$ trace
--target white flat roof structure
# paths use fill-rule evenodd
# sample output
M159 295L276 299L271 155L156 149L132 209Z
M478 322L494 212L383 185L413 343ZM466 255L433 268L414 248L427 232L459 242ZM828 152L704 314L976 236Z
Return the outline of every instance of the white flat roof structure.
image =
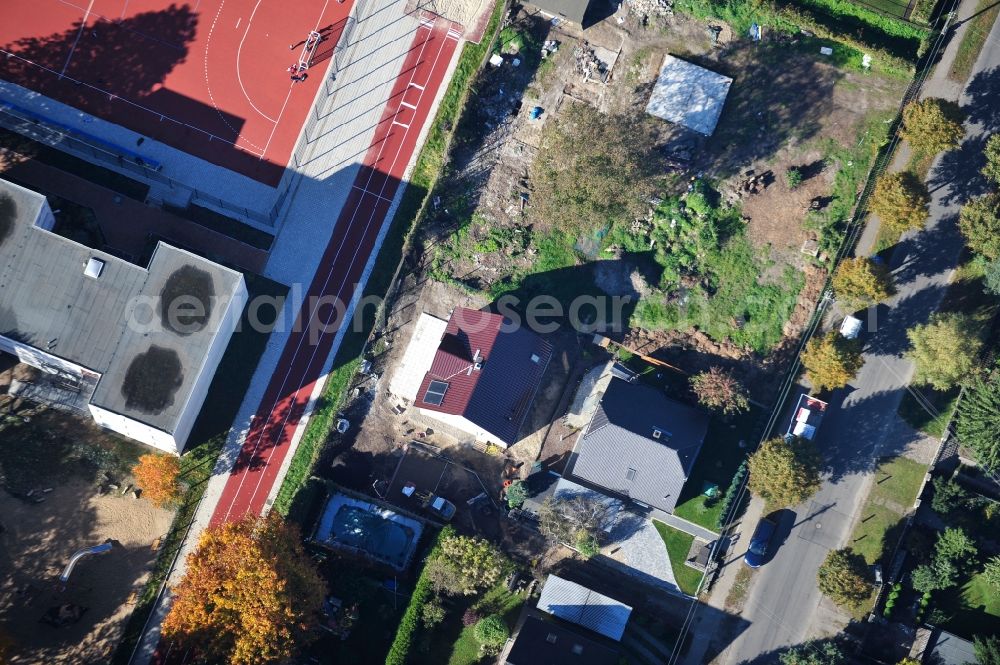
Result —
M733 79L667 54L652 92L646 110L651 115L688 128L708 136L714 133Z
M544 585L537 604L538 609L570 622L580 625L613 640L620 641L630 615L632 607L555 575L549 575Z
M448 324L447 321L422 312L415 326L402 360L391 380L390 391L398 397L414 401L421 383L429 370Z

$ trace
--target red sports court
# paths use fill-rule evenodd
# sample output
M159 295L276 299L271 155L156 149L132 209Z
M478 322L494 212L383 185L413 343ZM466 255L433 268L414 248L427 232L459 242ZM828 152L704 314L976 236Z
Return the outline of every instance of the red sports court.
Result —
M278 183L344 28L353 0L192 0L186 4L164 0L3 0L0 4L0 51L5 57L2 78L272 186ZM290 67L298 63L311 31L323 36L306 55L313 66L303 81L292 81Z

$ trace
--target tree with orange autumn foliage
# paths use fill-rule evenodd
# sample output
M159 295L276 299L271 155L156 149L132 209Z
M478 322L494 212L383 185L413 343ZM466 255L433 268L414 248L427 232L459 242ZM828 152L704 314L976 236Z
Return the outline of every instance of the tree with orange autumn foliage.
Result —
M304 550L297 529L273 515L263 518L249 515L239 520L207 528L201 537L197 549L188 556L185 576L174 589L174 603L163 624L164 638L191 649L206 662L245 665L283 661L292 657L311 641L319 611L322 605L325 585Z
M139 457L139 462L132 470L136 485L142 489L143 496L158 506L164 506L173 502L177 499L180 493L178 478L180 471L180 462L178 457L158 454L146 454Z

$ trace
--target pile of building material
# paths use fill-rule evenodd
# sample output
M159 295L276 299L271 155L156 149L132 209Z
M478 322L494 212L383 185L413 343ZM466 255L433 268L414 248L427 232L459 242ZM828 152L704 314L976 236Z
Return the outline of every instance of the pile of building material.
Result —
M607 75L607 70L606 66L597 56L593 48L585 41L582 45L578 46L574 49L574 56L576 71L587 82L594 80L604 82Z
M673 0L626 0L631 10L642 16L669 16L673 14Z
M738 188L737 193L739 197L757 194L767 188L774 180L773 172L769 170L758 174L752 169L745 172Z

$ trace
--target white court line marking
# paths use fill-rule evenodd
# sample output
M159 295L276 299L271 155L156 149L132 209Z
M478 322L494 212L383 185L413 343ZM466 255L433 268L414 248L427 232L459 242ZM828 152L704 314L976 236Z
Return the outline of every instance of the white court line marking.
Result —
M222 122L240 139L253 148L257 156L262 158L264 153L260 146L257 145L241 134L241 132L230 124L222 112L214 98L209 80L208 71L208 57L210 45L214 30L224 8L225 0L220 3L216 14L209 29L208 35L205 46L203 60L203 73L207 92L212 105ZM238 146L238 141L232 141L233 145L245 149L243 146Z
M120 20L124 20L124 19L126 15L128 6L129 6L130 0L125 0L122 10L120 18Z
M392 199L387 198L378 194L371 192L364 188L357 185L352 185L353 188L359 190L364 194L373 196L382 201L390 203L392 202Z
M211 140L217 140L223 143L236 146L235 142L207 131L202 128L165 115L158 111L135 102L127 98L119 97L108 91L81 80L76 79L70 76L64 76L67 80L109 97L112 101L117 99L134 108L170 121L182 127L186 127L207 137ZM51 74L58 76L58 72L36 62L22 57L15 53L0 48L0 54L8 59L13 58ZM241 147L239 148L249 153L257 155L256 151ZM0 107L4 106L0 101Z
M410 82L409 87L417 88L418 90L422 92L424 90L424 86L414 83Z
M323 286L320 291L325 291L338 263L339 256L353 227L354 221L357 216L361 205L357 205L347 225L336 255L330 263L330 269L325 279ZM246 480L248 474L244 473L236 492L227 511L223 521L228 521L236 499L239 495ZM286 373L278 392L279 396L285 393L285 386L292 372L293 364L289 363ZM255 456L262 440L267 427L263 426L251 453L251 459ZM252 504L263 480L263 473L261 473L253 494L250 498L250 503ZM297 358L302 344L308 335L302 334L292 358ZM318 343L314 348L309 361L306 366L307 371L314 360L319 348ZM278 432L283 431L291 414L292 409L289 407L288 412L282 422ZM271 416L277 408L281 397L272 404L265 423L269 420ZM377 215L377 208L371 211L371 216L366 224L365 229L366 233L372 221ZM347 273L349 272L357 258L361 245L359 244L356 249ZM397 161L404 142L401 141L392 165L389 168L390 172L396 161ZM374 163L378 163L385 146L385 141L382 141L379 151ZM318 310L314 309L310 313L310 318L306 325L311 327L313 318L315 317ZM304 374L301 383L294 393L296 394L301 390L308 377ZM440 49L436 56L430 72L432 74L436 68L437 62L440 55ZM422 55L429 39L426 39L421 46L421 51L418 57L418 63ZM372 167L369 176L368 181L365 185L365 189L370 183L375 171ZM347 283L345 278L345 283L341 284L337 294L338 299ZM386 178L383 183L380 192L384 190L390 179ZM411 73L411 81L416 72L415 68ZM270 455L267 462L270 463ZM303 328L304 331L309 328Z
M261 153L260 158L263 159L276 130L278 125L290 99L292 92L292 87L294 84L293 82L289 87L286 97L279 112L277 120L273 120L274 124L266 142ZM312 113L311 107L308 113Z
M242 20L242 17L241 17L237 19L234 29L239 29L240 24ZM238 68L238 64L237 62L237 66Z
M404 101L400 103L401 106L407 108L414 109L418 108L416 106L407 102Z
M254 104L246 90L242 80L240 63L242 48L251 28L254 17L263 0L258 0L251 13L247 23L246 28L238 46L236 56L236 73L238 82L246 100L252 109L261 116L270 122L275 123L278 121L266 114L262 111Z
M80 28L77 33L76 37L64 64L62 69L59 74L59 78L62 79L70 63L76 48L89 19L95 0L91 0L85 12L81 21Z
M277 119L271 120L274 124L261 153L259 158L263 159L271 142L292 94L294 83L289 86L288 92L277 117ZM326 0L318 18L316 24L316 32L319 29L319 25L322 21L328 6L330 0ZM237 71L239 75L239 55L237 55ZM311 114L313 111L311 105L307 113ZM244 96L248 95L244 89ZM240 47L242 49L242 40ZM240 83L242 89L242 80ZM249 96L247 98L249 103Z
M393 119L392 124L401 126L405 129L408 129L410 125L402 123L397 120Z

